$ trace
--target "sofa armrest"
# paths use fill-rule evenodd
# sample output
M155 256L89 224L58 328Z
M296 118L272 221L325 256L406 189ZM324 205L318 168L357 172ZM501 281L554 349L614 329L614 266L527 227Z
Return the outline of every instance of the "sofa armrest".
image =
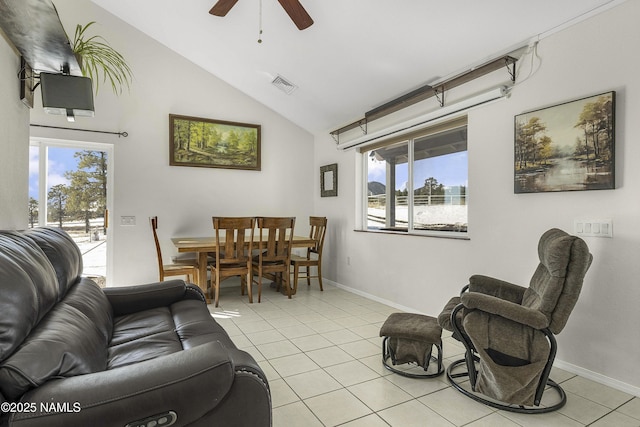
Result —
M515 322L529 326L535 329L542 329L549 326L549 320L544 314L539 311L493 296L475 292L469 292L461 295L461 302L465 308L473 310L474 309L497 315Z
M206 301L201 291L196 286L188 285L182 280L169 280L171 281L158 282L133 286L121 287L112 287L103 289L114 311L114 315L118 316L163 306L168 306L182 299L198 299L204 302Z
M469 283L469 291L490 295L515 303L520 304L526 289L527 288L498 279L487 276L479 275L470 276Z
M177 425L188 425L214 409L230 391L235 376L234 365L226 349L219 342L215 341L169 355L107 371L50 381L24 395L21 400L25 405L33 401L37 410L12 414L9 425L26 426L62 426L115 425L124 426L147 417L172 411L177 415ZM51 414L41 411L41 402L46 406L51 403L66 405L67 411L54 410Z

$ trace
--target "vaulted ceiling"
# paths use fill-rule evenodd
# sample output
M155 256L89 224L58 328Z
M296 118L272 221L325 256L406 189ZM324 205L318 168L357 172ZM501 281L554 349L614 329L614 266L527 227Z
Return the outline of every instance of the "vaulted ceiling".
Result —
M240 0L225 17L212 16L208 12L217 0L91 0L106 10L312 133L330 131L359 119L368 111L415 88L458 73L607 9L626 0L299 0L316 23L302 31L298 30L277 0ZM284 93L271 83L279 74L298 88L290 94ZM261 24L264 33L258 35Z

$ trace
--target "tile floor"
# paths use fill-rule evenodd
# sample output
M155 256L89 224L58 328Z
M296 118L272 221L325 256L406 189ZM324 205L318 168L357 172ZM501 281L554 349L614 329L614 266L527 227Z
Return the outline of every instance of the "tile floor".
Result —
M246 296L240 297L237 287L222 288L219 308L210 307L212 314L227 331L238 347L252 354L266 374L271 388L274 427L348 426L353 427L467 426L471 427L530 426L591 426L640 427L640 398L633 396L561 370L554 368L551 377L562 385L569 397L566 406L553 413L537 415L525 415L499 411L475 402L450 387L444 374L437 379L426 380L405 378L384 369L381 363L381 339L378 335L381 326L389 314L399 310L326 284L322 293L314 282L311 287L303 286L291 300L267 287L263 290L262 303L249 304ZM445 364L460 358L464 348L445 331L443 335Z

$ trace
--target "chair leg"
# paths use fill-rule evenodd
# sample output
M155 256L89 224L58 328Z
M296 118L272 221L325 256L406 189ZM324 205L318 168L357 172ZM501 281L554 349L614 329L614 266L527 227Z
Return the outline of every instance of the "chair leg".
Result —
M296 264L295 263L293 267L294 271L294 288L297 294L298 283L299 275L299 266Z
M219 299L220 281L219 274L216 274L214 288L215 286L214 293L214 301L215 305L213 306L218 307L219 305Z
M306 268L306 275L307 285L309 286L311 285L310 278L310 266L307 265Z
M241 279L241 287L243 291L243 295L244 293L244 289L246 286L247 290L248 298L250 303L253 303L253 299L252 290L250 282L247 281L248 275L246 276L242 276Z
M291 291L290 276L288 270L286 273L288 274L280 273L281 280L284 284L286 287L288 299L291 299Z
M206 287L207 288L202 291L205 293L207 301L210 301L213 297L213 291L215 276L214 271L212 271L211 274L211 279L207 281Z
M317 276L319 284L320 290L323 291L322 275L321 266L319 263L317 266Z
M258 303L262 302L261 301L261 297L262 283L262 278L260 274L259 273L259 277L257 282L258 288Z

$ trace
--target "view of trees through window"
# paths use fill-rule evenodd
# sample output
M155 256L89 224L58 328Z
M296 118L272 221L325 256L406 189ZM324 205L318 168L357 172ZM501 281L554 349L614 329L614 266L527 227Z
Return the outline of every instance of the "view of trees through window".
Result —
M30 153L29 224L30 227L45 225L62 228L72 236L83 252L84 272L90 275L104 276L106 267L106 229L105 218L107 194L107 152L96 150L78 150L71 148L51 146L42 151L39 146L32 146ZM47 188L44 202L40 200L43 194L40 190L42 168L40 160L41 153L46 153ZM84 256L92 251L91 258Z
M363 152L368 159L366 167L367 181L367 229L399 231L434 231L467 232L467 188L468 182L466 125L434 134L429 134L386 146Z

